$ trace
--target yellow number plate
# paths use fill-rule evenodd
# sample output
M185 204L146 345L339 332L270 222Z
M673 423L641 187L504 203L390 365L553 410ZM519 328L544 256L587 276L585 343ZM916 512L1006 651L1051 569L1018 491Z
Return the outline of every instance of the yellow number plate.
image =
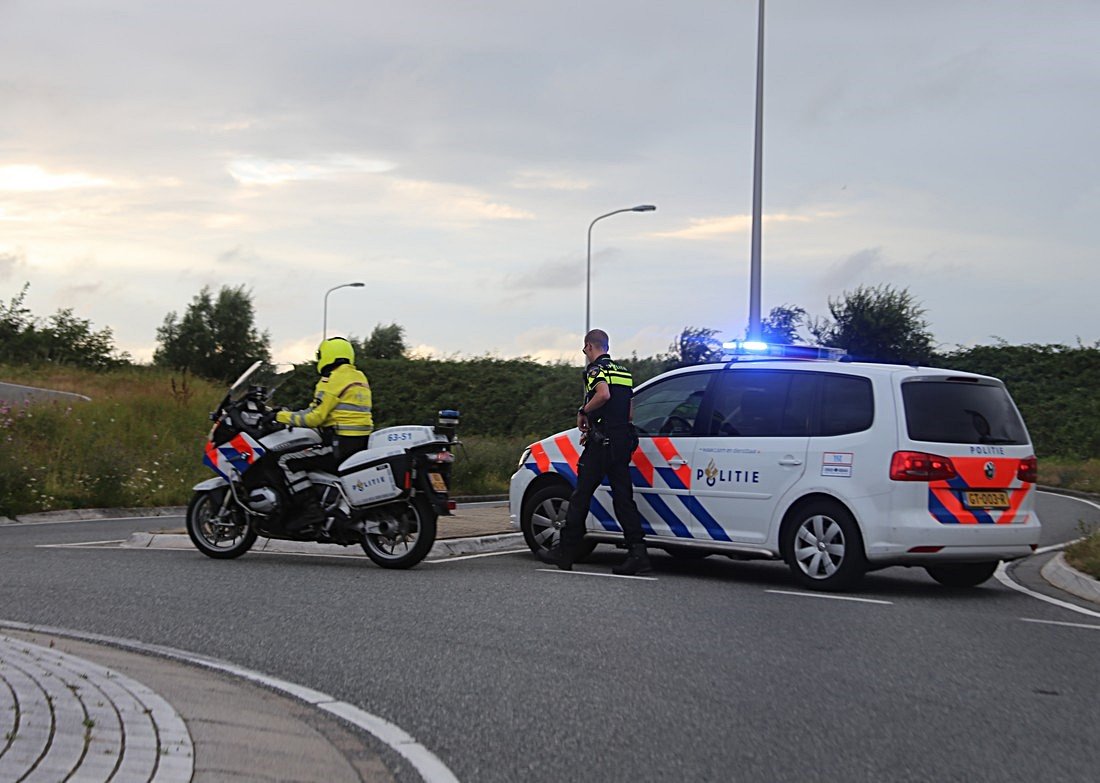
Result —
M444 479L441 474L433 472L428 473L432 487L436 492L447 493L448 489Z
M1010 504L1008 493L1003 491L968 491L964 493L967 506L971 508L1008 508Z

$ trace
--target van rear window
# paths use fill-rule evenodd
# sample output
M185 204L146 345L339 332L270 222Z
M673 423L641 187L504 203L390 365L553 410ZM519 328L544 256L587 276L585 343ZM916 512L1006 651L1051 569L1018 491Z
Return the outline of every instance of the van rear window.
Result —
M1001 385L985 382L911 381L902 384L902 391L908 434L912 440L941 443L1027 445L1028 437L1024 425L1005 388Z

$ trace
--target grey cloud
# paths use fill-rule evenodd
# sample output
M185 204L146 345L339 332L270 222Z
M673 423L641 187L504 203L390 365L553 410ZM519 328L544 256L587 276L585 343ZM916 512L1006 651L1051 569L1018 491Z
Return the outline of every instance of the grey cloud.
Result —
M25 254L21 249L16 251L0 253L0 280L9 280L21 275L26 266Z
M501 283L503 289L514 292L531 292L548 289L573 289L584 282L585 266L583 261L560 259L544 261L523 273L506 275Z

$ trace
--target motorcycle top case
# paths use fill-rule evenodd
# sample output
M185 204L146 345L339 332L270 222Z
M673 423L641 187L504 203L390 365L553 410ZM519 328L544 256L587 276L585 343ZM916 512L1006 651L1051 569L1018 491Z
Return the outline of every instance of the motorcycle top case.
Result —
M422 445L435 442L446 444L448 441L446 437L435 432L434 427L421 425L406 425L385 428L375 431L370 435L368 444L371 449L398 446L405 448L411 448Z
M409 468L409 457L403 448L397 447L367 448L351 456L339 467L338 476L344 490L352 505L357 506L376 503L400 496L404 488L406 475Z

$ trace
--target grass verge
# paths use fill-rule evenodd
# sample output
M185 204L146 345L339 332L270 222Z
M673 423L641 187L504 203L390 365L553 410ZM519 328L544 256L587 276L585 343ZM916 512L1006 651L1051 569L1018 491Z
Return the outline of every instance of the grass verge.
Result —
M1069 546L1065 550L1066 561L1074 568L1095 578L1100 580L1100 529L1083 540Z

